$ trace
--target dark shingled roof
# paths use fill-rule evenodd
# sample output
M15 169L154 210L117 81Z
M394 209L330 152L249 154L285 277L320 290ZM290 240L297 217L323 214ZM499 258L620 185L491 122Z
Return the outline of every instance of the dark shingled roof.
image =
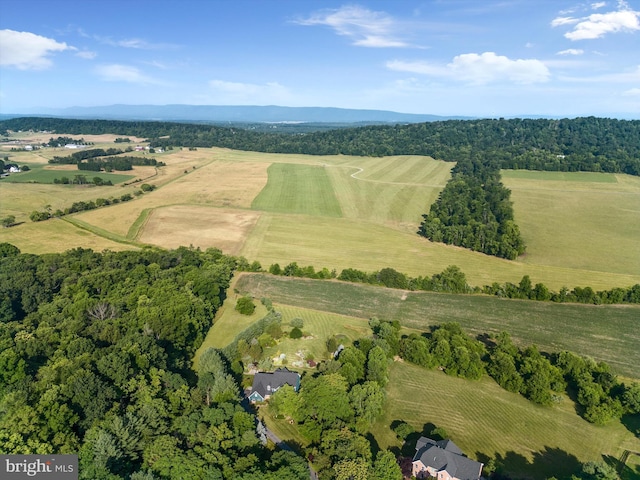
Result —
M300 375L297 373L289 370L285 367L272 372L259 372L255 374L252 386L252 392L257 392L264 398L273 394L277 390L284 385L287 384L293 387L297 391L300 384Z
M427 467L431 467L439 471L444 469L453 477L463 480L479 480L483 464L466 457L460 449L453 441L449 440L436 441L422 436L417 442L416 447L416 453L413 459L414 462L419 460Z

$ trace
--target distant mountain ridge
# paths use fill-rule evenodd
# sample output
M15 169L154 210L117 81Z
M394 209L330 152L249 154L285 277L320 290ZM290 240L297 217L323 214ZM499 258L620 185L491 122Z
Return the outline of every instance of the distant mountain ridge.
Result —
M88 107L71 107L58 109L44 108L34 108L22 114L31 116L40 115L68 118L89 119L177 121L216 122L312 123L416 123L457 119L469 119L473 117L453 116L442 116L426 114L412 114L381 110L351 109L328 107L304 107L221 105L188 105L184 104L164 105L133 105L116 104L116 105Z

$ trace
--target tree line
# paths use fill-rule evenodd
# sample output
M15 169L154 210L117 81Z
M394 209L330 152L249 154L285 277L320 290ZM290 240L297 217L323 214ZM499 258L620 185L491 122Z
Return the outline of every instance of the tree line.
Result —
M115 133L144 137L155 147L181 146L186 147L219 147L271 153L292 153L316 155L352 155L363 156L424 155L447 161L469 160L478 155L496 162L500 168L558 171L589 171L640 175L640 121L589 117L570 119L506 119L452 120L402 125L364 126L296 134L264 133L236 127L230 128L208 125L171 122L160 122L97 120L82 120L26 117L0 121L0 130L51 130L74 134L92 134Z
M158 162L157 159L137 156L123 156L121 154L133 151L131 146L124 150L113 148L104 149L100 148L80 151L64 157L55 156L47 163L54 164L64 164L77 165L78 170L95 171L105 171L110 172L115 170L120 171L131 171L133 166L165 166L164 162Z
M463 247L490 255L514 260L525 251L525 245L515 221L509 190L501 183L500 168L496 162L483 160L478 157L459 161L452 170L452 176L435 202L431 205L429 214L424 214L418 233L434 242L439 242Z
M39 222L83 211L91 210L130 201L136 197L148 192L155 190L156 186L152 184L142 184L139 190L134 191L133 194L125 193L118 197L104 198L98 198L95 200L73 202L72 206L53 211L49 206L41 211L32 211L29 217L32 222ZM104 186L111 185L110 181L104 182L100 177L95 177L92 182L95 186ZM74 183L82 181L86 183L86 177L76 174ZM54 183L64 184L64 181L60 180ZM77 177L82 177L80 180Z
M35 255L21 254L17 248L4 243L0 247L0 442L4 454L78 453L79 457L79 478L92 480L233 479L293 480L308 477L307 461L293 453L268 449L256 428L256 417L242 407L239 383L227 363L209 352L196 373L190 368L193 355L211 326L215 313L222 303L238 261L214 249L203 251L185 248L169 251L149 248L137 251L99 253L79 248L60 254Z
M541 283L533 284L529 275L524 275L518 284L510 282L501 283L495 282L490 285L478 286L471 286L467 283L466 276L458 266L451 265L441 272L428 276L411 277L390 267L373 272L367 272L352 268L343 269L338 275L335 270L329 271L326 267L318 271L312 266L300 267L295 261L282 268L278 263L270 265L268 272L274 275L319 279L335 279L348 282L369 284L413 291L424 291L471 294L482 294L514 299L549 301L560 303L607 304L640 303L640 283L626 288L616 287L609 290L596 291L589 287L561 288L557 293Z
M640 413L640 383L621 383L606 363L592 360L567 351L552 353L542 353L533 345L522 348L515 346L508 333L502 332L485 344L466 335L456 322L432 327L430 332L394 338L387 343L396 347L396 353L409 362L428 368L440 367L446 374L471 379L480 379L484 373L489 374L501 387L508 391L521 394L534 403L548 406L561 401L560 394L566 393L578 404L578 414L591 423L603 424L613 419L618 419L624 414L634 415ZM387 337L391 331L388 327L382 338Z

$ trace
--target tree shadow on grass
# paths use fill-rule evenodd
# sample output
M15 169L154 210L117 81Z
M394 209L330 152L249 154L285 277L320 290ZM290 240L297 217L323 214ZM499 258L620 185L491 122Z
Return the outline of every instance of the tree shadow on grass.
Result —
M557 448L548 447L544 447L544 450L534 453L531 461L522 455L512 451L507 452L504 456L497 453L494 459L496 469L495 473L489 477L494 480L513 480L518 479L543 480L551 477L562 478L569 477L573 474L580 472L582 467L581 463L575 456ZM491 459L485 454L477 451L476 458L486 465Z
M632 433L637 437L640 438L640 413L635 415L623 415L621 419L621 423Z
M627 465L630 459L640 461L640 452L631 452L626 449L619 459L612 456L603 455L603 460L609 465L615 468L619 475L621 480L640 480L640 465Z
M420 437L425 436L430 438L431 432L437 428L433 423L425 423L423 426L421 431L415 431L409 434L405 439L401 448L395 447L389 449L398 457L409 457L413 458L415 451L417 442ZM390 426L393 431L401 424L406 422L399 420L394 420Z

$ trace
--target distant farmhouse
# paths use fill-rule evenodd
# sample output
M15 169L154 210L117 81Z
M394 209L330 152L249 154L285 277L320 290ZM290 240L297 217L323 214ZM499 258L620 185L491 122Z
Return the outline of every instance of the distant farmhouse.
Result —
M286 384L292 386L297 393L300 387L300 374L289 370L286 367L278 369L273 372L259 372L255 374L251 390L251 394L247 397L252 403L265 401L280 388Z
M413 458L413 462L412 475L419 479L428 478L434 478L440 480L480 480L483 464L466 457L453 441L449 440L435 441L426 437L422 437L417 441L416 448L416 452Z

